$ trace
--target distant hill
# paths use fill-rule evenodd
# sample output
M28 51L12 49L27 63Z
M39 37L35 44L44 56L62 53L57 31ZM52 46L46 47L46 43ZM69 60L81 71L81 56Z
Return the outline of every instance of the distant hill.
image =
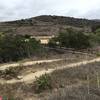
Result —
M100 22L100 19L94 19L94 21L99 22Z
M94 31L98 28L100 28L100 20L96 20L80 19L71 17L57 16L52 16L42 15L44 16L39 16L27 19L17 20L16 21L2 22L0 24L0 32L12 33L10 32L17 34L23 34L21 35L27 34L36 36L37 35L41 35L39 36L46 35L54 35L61 31L63 31L70 27L73 28L74 28L81 31L90 32Z

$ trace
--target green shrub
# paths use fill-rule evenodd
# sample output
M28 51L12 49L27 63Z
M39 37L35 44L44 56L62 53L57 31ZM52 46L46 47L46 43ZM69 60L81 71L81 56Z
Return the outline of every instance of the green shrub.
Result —
M57 42L57 38L51 38L49 41L48 46L51 47L56 47L58 45Z
M66 30L66 32L59 33L58 37L51 39L53 40L48 43L53 45L50 45L54 47L54 44L56 47L57 43L59 43L58 46L60 46L70 48L79 49L83 49L91 47L90 39L89 35L82 32L76 31L78 30L74 30L70 28Z
M100 57L100 52L99 52L95 54L98 55L96 56Z
M46 74L43 75L39 77L40 78L36 77L35 86L35 90L36 92L40 92L47 89L51 89L52 88L51 83L51 79L50 75Z
M41 49L42 47L40 46L40 42L36 40L30 36L26 35L28 36L24 35L26 36L11 34L4 34L0 35L0 60L1 64L3 62L15 61L20 60L20 59L29 57L37 55L41 53Z

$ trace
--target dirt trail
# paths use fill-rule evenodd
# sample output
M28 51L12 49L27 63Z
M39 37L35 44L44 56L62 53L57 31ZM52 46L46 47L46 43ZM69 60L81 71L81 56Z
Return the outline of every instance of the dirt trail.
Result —
M33 61L29 61L21 63L17 63L9 64L2 65L0 66L0 70L4 70L10 67L14 67L23 66L27 66L34 65L38 63L38 64L41 63L47 63L51 62L60 61L64 59L53 59L51 60L41 60Z
M96 58L92 60L81 61L81 62L74 63L64 66L52 69L45 70L34 72L36 73L31 73L27 75L22 77L22 79L18 80L12 79L14 80L4 81L5 80L0 80L0 83L5 84L3 83L7 83L11 84L21 82L30 83L35 80L35 78L40 76L46 73L50 73L56 70L60 70L65 68L76 67L81 65L85 65L90 63L99 62L100 62L100 58Z

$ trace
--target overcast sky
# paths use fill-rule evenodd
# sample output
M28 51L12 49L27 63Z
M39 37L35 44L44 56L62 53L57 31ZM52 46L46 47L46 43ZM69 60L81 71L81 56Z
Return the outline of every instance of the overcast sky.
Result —
M26 18L32 17L40 15L57 15L68 16L79 17L93 19L100 19L100 0L0 0L0 21L12 20Z

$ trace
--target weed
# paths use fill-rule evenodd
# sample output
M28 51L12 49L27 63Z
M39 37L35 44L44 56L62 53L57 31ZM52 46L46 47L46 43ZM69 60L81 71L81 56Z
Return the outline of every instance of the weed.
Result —
M35 90L36 92L40 92L44 90L51 89L52 88L51 83L51 79L50 75L46 74L43 75L39 77L40 78L36 77L35 86Z
M17 68L9 68L3 71L0 71L0 76L3 78L8 80L13 78L17 78L18 72L19 71L15 69Z

